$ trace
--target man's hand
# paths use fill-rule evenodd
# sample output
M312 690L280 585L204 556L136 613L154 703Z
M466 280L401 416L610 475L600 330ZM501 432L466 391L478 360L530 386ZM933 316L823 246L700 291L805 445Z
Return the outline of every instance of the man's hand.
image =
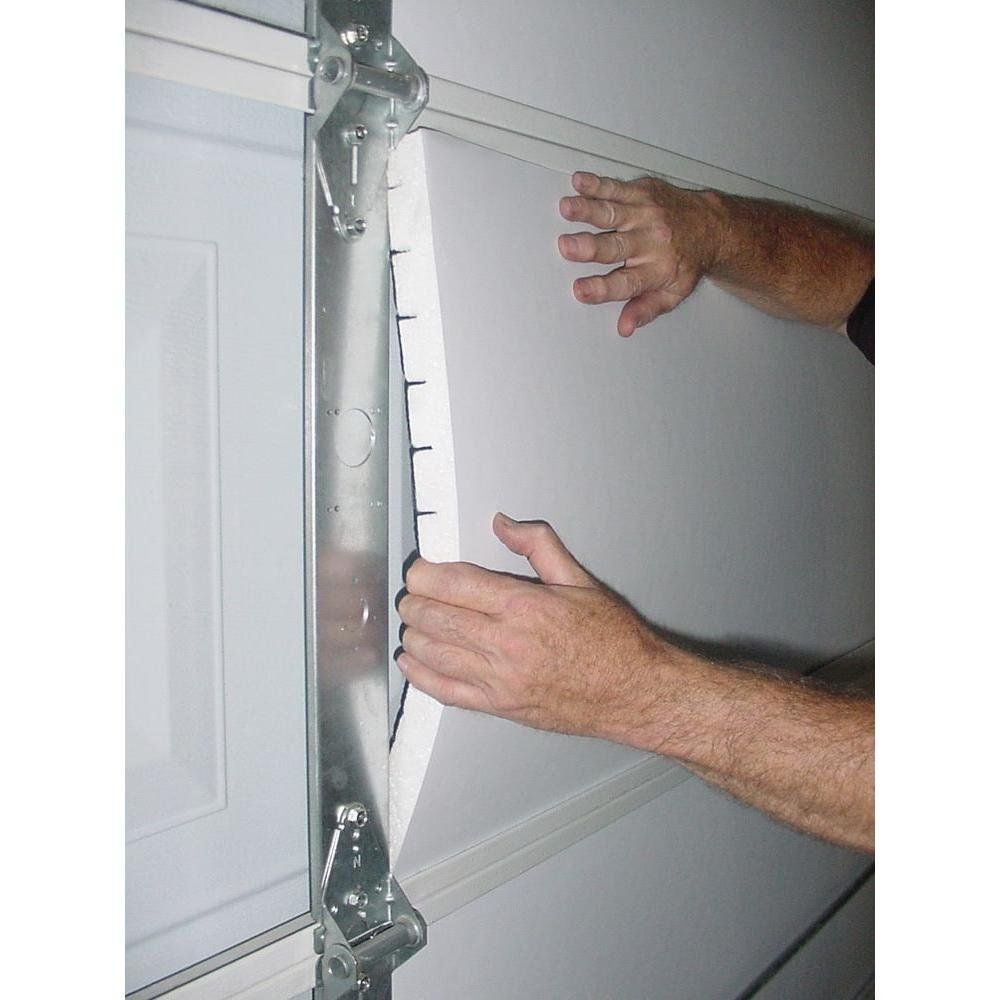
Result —
M407 592L398 605L405 628L399 666L415 687L443 703L504 717L539 728L607 739L679 759L706 779L801 830L863 850L874 850L874 702L763 674L758 669L717 664L681 650L661 638L642 618L598 583L573 558L550 527L542 522L516 522L497 514L493 531L510 550L528 558L540 581L531 581L463 563L435 564L417 559L407 574Z
M711 191L683 190L651 177L626 183L584 172L574 173L572 183L579 196L562 198L559 211L566 220L585 223L608 231L597 233L582 232L560 236L558 244L561 255L569 261L623 265L609 274L578 278L572 287L577 300L589 304L625 300L618 324L619 335L627 337L640 327L679 305L711 270L720 251L722 235L721 199Z
M407 594L399 602L399 613L406 627L398 663L407 678L417 688L444 703L497 715L539 728L633 743L655 721L664 687L656 677L667 647L635 612L605 590L572 557L551 527L543 522L516 522L498 513L494 520L495 535L512 551L527 558L539 578L538 582L490 571L465 563L434 564L418 559L406 575Z
M618 321L618 333L624 337L679 305L705 277L767 313L844 332L846 321L874 276L874 235L837 218L779 202L734 196L710 190L685 190L651 177L627 182L578 171L571 180L579 196L561 198L560 213L568 220L586 223L605 232L565 234L558 239L559 252L569 261L622 265L609 273L576 279L573 292L581 303L626 302Z

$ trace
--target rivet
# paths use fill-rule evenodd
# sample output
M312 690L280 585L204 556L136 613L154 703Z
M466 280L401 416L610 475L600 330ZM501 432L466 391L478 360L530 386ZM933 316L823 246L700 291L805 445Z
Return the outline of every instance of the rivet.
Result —
M347 813L347 821L358 827L364 827L368 821L368 813L364 806L352 806Z

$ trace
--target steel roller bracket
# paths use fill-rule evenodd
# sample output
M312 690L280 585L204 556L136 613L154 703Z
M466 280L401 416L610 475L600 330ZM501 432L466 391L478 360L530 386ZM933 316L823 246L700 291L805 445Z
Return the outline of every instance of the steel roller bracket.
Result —
M339 234L348 239L362 237L367 229L366 216L382 184L389 155L426 105L429 91L427 76L389 32L389 4L335 0L318 5L316 36L310 44L310 57L313 65L312 108L307 125L307 139L315 143L318 182Z
M367 809L360 802L340 807L322 881L324 924L316 929L316 951L322 954L317 964L317 1000L331 1000L348 995L359 996L385 994L393 971L422 947L426 939L426 924L418 912L413 909L389 872L386 858L379 839L368 822Z

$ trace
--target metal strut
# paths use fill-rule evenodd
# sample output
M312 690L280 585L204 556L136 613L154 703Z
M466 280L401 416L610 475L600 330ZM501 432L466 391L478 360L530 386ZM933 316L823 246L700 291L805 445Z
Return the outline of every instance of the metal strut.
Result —
M428 98L427 77L390 34L390 0L314 0L309 6L311 110L306 120L307 538L309 597L312 894L316 952L316 1000L332 1000L347 996L389 1000L392 971L424 945L427 927L391 876L386 839L388 802L387 605L387 547L389 260L385 177L389 153L412 125Z

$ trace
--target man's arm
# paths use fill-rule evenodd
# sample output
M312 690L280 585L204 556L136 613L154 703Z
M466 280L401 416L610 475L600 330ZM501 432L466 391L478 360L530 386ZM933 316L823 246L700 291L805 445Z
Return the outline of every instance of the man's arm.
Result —
M874 276L874 241L872 235L835 218L778 202L732 196L713 191L686 190L653 178L624 182L580 172L572 177L578 196L562 198L559 209L564 218L607 230L599 233L582 232L560 236L558 249L568 261L622 264L611 273L576 279L573 293L584 303L625 301L617 330L624 337L681 303L706 276L750 303L772 314L845 332L846 321Z
M407 574L407 592L398 606L405 628L399 666L414 686L444 703L496 715L539 728L607 739L674 757L744 801L805 832L861 850L874 850L874 714L871 700L827 692L801 680L784 680L756 670L716 664L670 644L634 611L585 572L546 523L512 521L498 514L493 527L501 542L530 561L541 582L495 573L467 564L434 564L418 559Z
M874 852L874 702L867 697L827 691L807 682L755 675L754 670L707 664L703 661L690 667L685 694L686 725L666 734L662 743L648 748L680 760L706 780L790 826L844 846Z

